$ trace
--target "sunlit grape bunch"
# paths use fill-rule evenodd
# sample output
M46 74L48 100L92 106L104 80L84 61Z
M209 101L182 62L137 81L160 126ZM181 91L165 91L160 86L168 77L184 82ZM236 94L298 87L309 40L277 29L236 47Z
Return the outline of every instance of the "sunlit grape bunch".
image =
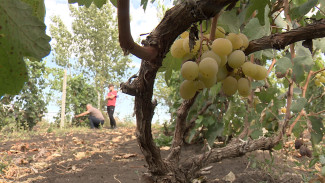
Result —
M217 26L214 40L210 40L210 34L206 34L201 38L195 42L192 49L190 49L189 33L185 32L180 35L180 39L176 40L171 47L171 54L173 57L183 59L184 62L181 68L181 74L184 79L180 87L180 96L184 99L190 99L194 97L196 93L205 88L210 88L218 82L222 82L222 88L224 95L231 96L237 93L243 97L248 97L251 93L251 80L264 80L267 76L267 69L262 66L246 61L246 57L244 50L248 47L249 43L248 38L243 34L230 33L226 34L225 30L221 26Z
M321 72L317 74L316 74L314 82L315 82L315 85L319 87L324 86L325 82L325 71L323 71Z

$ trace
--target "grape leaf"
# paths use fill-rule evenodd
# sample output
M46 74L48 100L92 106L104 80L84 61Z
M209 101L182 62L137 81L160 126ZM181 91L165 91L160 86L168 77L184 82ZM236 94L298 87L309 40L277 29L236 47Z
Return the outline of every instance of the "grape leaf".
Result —
M116 7L117 7L117 0L110 0L111 3Z
M311 120L312 126L313 131L317 133L318 134L319 134L323 135L325 131L324 126L322 122L322 118L318 117L314 117L313 116L309 117L310 122Z
M50 37L45 34L45 24L32 14L33 12L31 7L27 4L18 0L0 0L0 76L0 95L6 94L17 94L27 80L27 70L22 57L28 56L33 57L39 60L48 55L51 49L49 43Z
M298 99L292 103L291 110L293 113L297 113L301 111L304 107L307 102L307 99L305 98L300 98Z
M314 39L313 42L313 47L314 49L318 49L322 51L321 52L325 53L325 38L321 38L317 39Z
M249 3L247 11L246 18L250 17L253 13L256 9L257 10L257 14L256 16L258 19L261 25L264 25L265 23L265 17L264 19L265 13L265 9L266 5L268 5L270 1L268 0L251 0Z
M69 4L78 3L79 6L83 6L84 4L88 9L93 2L98 8L100 8L105 4L107 3L107 0L68 0ZM117 4L117 0L111 0L111 2L115 7Z
M292 19L296 19L307 14L313 7L317 5L318 1L319 0L308 0L307 2L297 7L291 9L290 14L290 15Z
M33 11L33 15L39 18L39 20L43 21L44 23L45 13L45 7L44 0L21 0L24 2L28 4L32 7Z
M293 60L294 65L293 68L293 72L295 76L296 82L299 83L305 80L305 72L309 72L311 68L314 63L310 52L309 49L308 49L304 47L300 44L297 44L296 49L297 47L297 55Z
M208 144L212 147L215 140L217 136L221 136L223 132L224 128L223 123L217 122L214 121L216 120L211 119L213 122L212 126L209 126L207 133L207 138Z
M218 24L222 27L228 32L238 33L239 31L240 26L239 21L236 14L236 10L234 9L231 11L227 11L222 14L221 15L218 19Z
M261 38L262 37L267 34L266 33L264 27L260 25L260 24L257 18L253 18L248 22L243 31L244 34L248 37L249 41Z
M275 72L278 73L284 74L289 69L293 67L291 66L293 66L291 61L290 59L286 57L283 57L279 59L276 63Z
M162 65L159 69L159 72L165 72L165 80L168 86L172 73L173 70L180 70L182 62L182 60L173 57L169 51L166 55L166 56L163 61Z
M141 0L141 5L143 8L145 12L148 2L148 0Z

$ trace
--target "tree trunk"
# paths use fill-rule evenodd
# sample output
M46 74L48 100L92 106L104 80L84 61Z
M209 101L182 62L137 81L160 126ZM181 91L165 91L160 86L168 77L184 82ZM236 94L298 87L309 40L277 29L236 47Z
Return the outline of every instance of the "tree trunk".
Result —
M62 91L62 95L61 110L61 115L60 128L63 128L64 127L65 119L65 110L66 96L66 92L67 76L67 69L64 69L63 84Z

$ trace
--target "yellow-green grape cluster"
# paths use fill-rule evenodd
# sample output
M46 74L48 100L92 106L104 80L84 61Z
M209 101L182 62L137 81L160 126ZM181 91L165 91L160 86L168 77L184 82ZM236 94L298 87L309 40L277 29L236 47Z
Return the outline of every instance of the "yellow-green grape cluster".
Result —
M245 62L241 67L242 70L245 75L252 78L256 80L264 80L266 78L267 74L267 69L265 67L255 64L254 64L250 62Z
M321 72L317 74L316 73L315 80L316 81L314 81L316 86L320 87L324 85L322 84L325 84L325 71L323 71Z
M204 88L209 88L216 84L218 68L218 64L216 60L210 57L205 57L198 65L197 63L192 61L188 61L183 64L181 68L181 74L184 79L185 79L181 85L180 88L180 96L184 99L189 99L193 98L196 92L201 90Z
M223 91L227 96L231 96L238 91L238 94L244 97L250 96L251 90L251 81L247 78L249 77L256 80L264 80L267 75L267 70L261 66L250 62L246 62L246 57L244 51L248 46L249 44L248 38L244 34L240 33L239 34L233 33L226 34L225 30L221 27L217 25L214 40L210 40L210 34L205 34L202 39L195 42L194 48L190 50L189 42L189 33L185 32L180 35L180 39L176 40L171 47L171 55L176 58L181 58L184 60L191 60L197 58L196 61L188 61L183 64L181 70L181 74L184 80L180 88L180 94L183 99L190 99L195 96L196 92L201 90L204 88L209 88L218 82L222 82L222 87Z

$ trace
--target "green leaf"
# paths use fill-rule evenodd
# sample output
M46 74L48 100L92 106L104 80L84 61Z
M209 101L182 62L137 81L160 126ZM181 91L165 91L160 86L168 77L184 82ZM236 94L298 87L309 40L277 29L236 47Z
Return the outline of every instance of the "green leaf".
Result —
M215 140L217 136L221 136L223 132L224 129L223 124L224 123L216 122L214 121L216 120L213 120L214 122L212 126L209 126L207 133L207 138L208 144L212 147Z
M265 81L263 80L254 81L256 80L252 81L251 85L252 89L256 89L257 88L265 85Z
M276 63L275 72L278 73L284 74L289 69L293 67L291 66L293 66L291 61L290 59L286 57L283 57L279 59Z
M13 0L9 1L5 0L0 0L0 27L1 25L0 34L0 41L2 44L0 45L2 49L6 49L9 54L12 50L12 47L4 47L3 44L12 44L14 52L14 54L18 54L24 56L28 56L33 57L40 60L41 59L49 54L51 49L49 42L52 39L44 33L46 28L45 24L32 15L32 8L26 4L18 0Z
M309 117L310 122L311 120L312 126L313 131L314 131L319 134L323 135L325 131L324 128L323 121L322 123L322 118L318 117L314 117L313 116Z
M301 111L303 109L307 102L307 99L305 98L300 98L298 99L294 102L292 103L291 110L293 113L297 113Z
M101 8L105 3L106 5L106 0L94 0L94 4L99 8ZM115 3L111 3L115 6L117 6L117 0L115 0L116 5L113 4Z
M310 52L309 49L308 49L304 47L300 44L299 44L296 46L297 50L297 55L293 60L294 65L293 70L294 75L297 83L299 83L305 80L305 72L309 72L311 68L314 63Z
M256 139L263 135L263 132L261 128L258 128L254 130L251 134L252 139Z
M325 165L325 156L324 155L320 155L319 158L319 162L323 165Z
M143 8L145 12L148 2L148 0L141 0L141 5Z
M322 134L314 133L316 132L311 132L311 141L313 145L319 144L322 140L323 136Z
M314 158L310 161L309 165L309 168L313 167L318 161L318 158Z
M117 0L110 0L111 3L116 7L117 7Z
M274 88L270 88L267 90L262 90L261 92L255 93L257 97L258 96L261 101L265 103L269 103L274 97L275 95L278 91L278 90Z
M168 84L172 74L173 69L174 70L180 70L182 61L181 59L174 58L169 51L166 55L166 56L163 61L162 65L159 69L159 72L165 72L165 80L167 84Z
M319 0L308 0L307 2L297 7L292 9L290 12L291 15L290 15L292 19L296 19L307 14L311 9L317 5L318 1Z
M24 2L28 4L32 7L33 11L33 15L39 18L40 21L44 22L45 14L45 7L44 0L21 0Z
M239 21L236 14L236 10L234 9L231 11L227 11L221 14L221 15L218 19L218 24L223 27L226 31L236 33L240 32L239 31L240 26Z
M69 4L78 3L79 6L83 6L84 5L88 8L89 8L91 4L94 0L68 0Z
M248 37L250 41L253 40L258 39L266 35L266 33L264 27L260 25L260 24L257 18L253 18L248 22L243 31L244 34Z
M283 142L281 140L280 143L273 147L274 150L281 150L283 146Z
M5 0L0 0L0 76L0 85L2 86L0 89L0 95L6 94L17 94L21 89L28 78L26 66L23 60L23 56L29 56L40 60L51 52L49 43L50 39L45 33L46 25L36 17L32 15L32 8L28 5L18 0L13 0L9 1Z
M325 53L325 38L321 38L317 39L314 39L313 42L313 47L314 49L318 49L322 51L321 52Z
M246 18L252 17L251 16L255 10L257 10L257 14L256 16L261 24L262 25L266 24L265 23L265 18L264 20L265 12L264 14L265 10L266 4L267 6L270 1L268 0L251 0L250 2L249 0L249 5L247 11Z

